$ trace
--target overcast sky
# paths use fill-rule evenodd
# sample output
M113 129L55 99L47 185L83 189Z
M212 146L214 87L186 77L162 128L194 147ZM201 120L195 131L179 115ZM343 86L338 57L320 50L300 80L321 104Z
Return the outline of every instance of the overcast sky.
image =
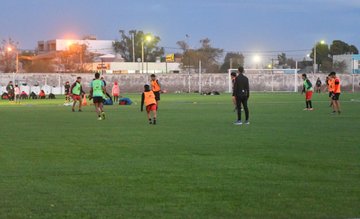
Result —
M135 29L153 33L161 37L161 46L176 47L176 41L184 40L187 33L190 37L189 41L192 47L197 47L200 39L207 37L211 39L214 46L222 48L228 51L272 51L303 50L310 49L315 42L323 39L329 42L337 38L360 48L360 0L180 0L58 0L0 0L1 5L0 20L0 39L10 37L19 42L21 49L35 49L37 41L59 38L80 38L85 35L91 34L96 35L98 39L107 39L112 40L118 38L118 30L122 29L126 30ZM293 56L304 56L309 52L303 51L293 52ZM174 52L170 50L166 52Z

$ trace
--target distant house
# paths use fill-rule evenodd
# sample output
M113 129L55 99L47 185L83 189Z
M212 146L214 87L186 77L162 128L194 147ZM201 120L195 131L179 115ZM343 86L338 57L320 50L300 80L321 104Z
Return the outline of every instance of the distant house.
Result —
M333 63L339 62L344 62L346 65L345 71L342 73L355 74L360 74L360 55L358 54L345 54L343 55L334 55L333 58Z
M57 39L45 41L38 41L37 50L39 54L53 52L57 52L69 50L70 46L74 44L85 45L86 45L89 52L97 54L114 54L113 46L112 45L114 41L110 40L98 40L93 38L91 39L78 40L68 39Z

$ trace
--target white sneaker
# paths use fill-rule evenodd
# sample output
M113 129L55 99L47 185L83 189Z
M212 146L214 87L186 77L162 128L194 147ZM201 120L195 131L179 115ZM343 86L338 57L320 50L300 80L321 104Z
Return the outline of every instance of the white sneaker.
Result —
M248 125L251 123L248 121L246 121L245 124Z
M97 120L102 121L100 120L104 120L100 117L99 116Z
M236 125L242 125L243 124L241 120L237 121L233 124Z

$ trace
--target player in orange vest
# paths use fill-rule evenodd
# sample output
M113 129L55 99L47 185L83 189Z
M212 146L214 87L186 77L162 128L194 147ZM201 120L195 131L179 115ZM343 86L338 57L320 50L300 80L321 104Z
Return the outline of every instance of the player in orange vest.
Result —
M145 103L147 113L148 121L149 119L149 124L153 124L156 125L157 111L157 106L155 93L151 90L150 91L150 86L146 84L144 87L144 91L142 94L141 107L141 111L142 113L143 109ZM153 115L153 121L151 118L151 111Z
M326 79L326 82L329 94L330 103L329 107L332 107L333 105L332 97L333 93L334 81L332 77L329 75L331 74L329 74Z
M159 82L156 78L156 76L157 75L153 74L151 76L151 90L154 92L157 105L157 108L160 100L160 98L161 86Z
M340 108L339 98L341 93L341 90L340 79L337 77L335 72L331 72L330 75L333 80L333 92L332 97L333 109L333 113L337 113L336 112L339 114L341 113Z

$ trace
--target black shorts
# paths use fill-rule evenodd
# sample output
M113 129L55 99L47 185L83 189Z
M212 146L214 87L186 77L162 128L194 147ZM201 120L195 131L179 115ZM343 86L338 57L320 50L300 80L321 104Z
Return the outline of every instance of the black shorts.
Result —
M332 97L332 100L339 100L340 94L341 93L334 93Z
M329 92L329 97L332 97L333 93L334 92Z
M161 100L160 99L160 91L156 91L158 92L154 92L156 102L157 101Z
M93 103L102 103L103 102L103 98L101 97L93 97Z

